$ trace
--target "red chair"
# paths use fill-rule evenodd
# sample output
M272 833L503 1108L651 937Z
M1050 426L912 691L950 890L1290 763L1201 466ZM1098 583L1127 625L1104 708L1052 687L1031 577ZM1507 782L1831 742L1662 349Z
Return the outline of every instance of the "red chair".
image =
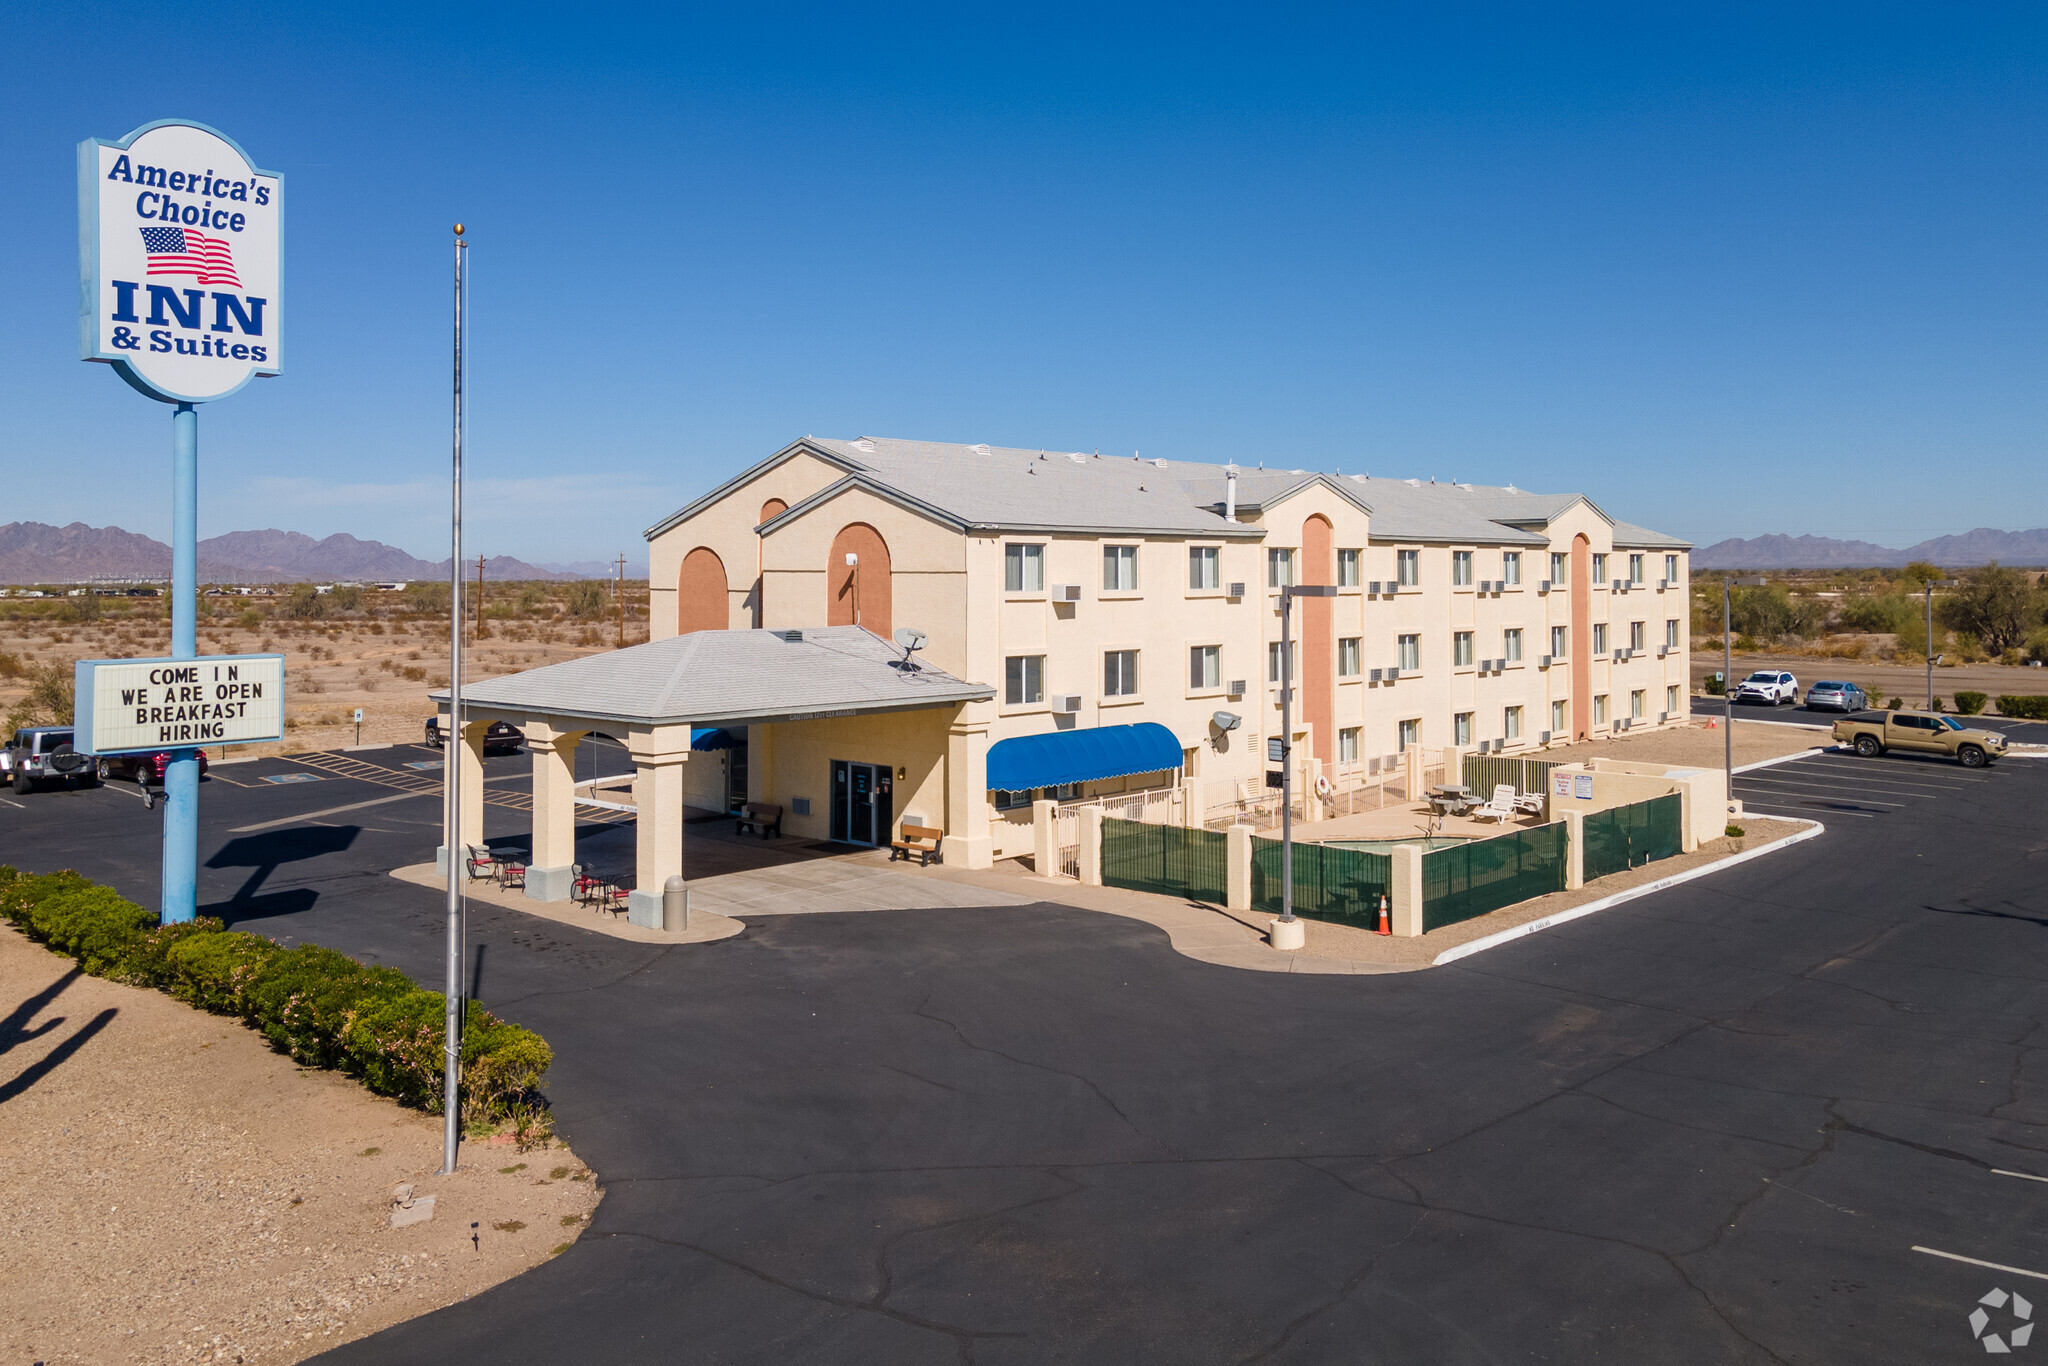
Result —
M598 901L603 890L607 885L606 880L591 873L583 864L572 865L572 895L579 903L594 904Z

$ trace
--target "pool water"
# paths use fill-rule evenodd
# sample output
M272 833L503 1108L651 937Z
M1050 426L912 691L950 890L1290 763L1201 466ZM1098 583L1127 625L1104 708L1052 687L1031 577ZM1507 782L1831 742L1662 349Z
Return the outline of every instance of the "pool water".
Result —
M1471 841L1473 837L1461 836L1437 835L1428 837L1420 836L1402 839L1336 840L1320 841L1328 847L1375 853L1387 853L1398 846L1415 845L1427 851L1459 845Z

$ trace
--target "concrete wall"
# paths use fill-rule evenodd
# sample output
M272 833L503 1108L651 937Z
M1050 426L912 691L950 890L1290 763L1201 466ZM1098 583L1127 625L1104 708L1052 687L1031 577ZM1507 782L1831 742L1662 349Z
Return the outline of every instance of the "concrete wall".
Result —
M946 829L945 774L951 709L934 709L885 715L784 723L750 727L749 787L756 800L782 805L784 834L825 840L829 833L831 761L836 759L888 766L902 775L892 781L892 837L910 813L919 816L918 824ZM793 802L800 797L810 799L810 814L798 815Z
M1683 798L1684 847L1688 852L1702 842L1722 836L1727 821L1725 776L1721 771L1596 758L1586 763L1561 766L1550 771L1549 810L1553 820L1570 811L1584 815L1676 793ZM1591 798L1576 797L1574 776L1591 776L1593 787ZM1568 788L1560 792L1560 781Z

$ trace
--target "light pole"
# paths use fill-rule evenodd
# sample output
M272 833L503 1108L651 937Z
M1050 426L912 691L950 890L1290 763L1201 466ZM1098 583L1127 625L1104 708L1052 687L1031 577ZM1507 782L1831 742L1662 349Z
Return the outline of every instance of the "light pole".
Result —
M1731 586L1761 586L1767 582L1763 576L1731 576L1723 575L1724 614L1724 670L1722 675L1724 704L1724 789L1728 803L1733 801L1732 778L1733 765L1732 760L1733 689L1732 674L1732 612L1730 592Z
M1282 768L1282 913L1278 923L1291 927L1275 935L1275 947L1301 947L1292 928L1297 922L1292 909L1291 795L1292 791L1291 735L1292 647L1291 627L1292 603L1296 597L1335 597L1338 589L1330 585L1289 585L1281 588L1282 637L1281 662L1281 696L1282 728L1279 745Z
M460 1131L459 1086L462 1016L462 923L461 886L467 851L461 844L461 746L465 743L461 694L463 618L463 546L462 542L464 397L463 334L467 243L462 240L463 225L455 224L452 499L451 509L450 724L444 735L444 777L447 818L446 938L444 1044L444 1173L455 1172Z
M1959 585L1961 581L1953 579L1923 580L1926 612L1925 622L1926 634L1924 643L1926 656L1926 708L1931 712L1934 708L1934 698L1932 682L1932 671L1936 658L1933 646L1931 597L1933 588L1937 586L1947 588Z

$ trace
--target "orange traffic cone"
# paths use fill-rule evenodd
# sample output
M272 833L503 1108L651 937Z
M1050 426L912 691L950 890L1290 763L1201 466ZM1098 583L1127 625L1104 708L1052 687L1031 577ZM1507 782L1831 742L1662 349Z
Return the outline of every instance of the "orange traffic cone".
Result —
M1388 900L1384 893L1380 899L1378 923L1375 933L1391 936L1390 914Z

